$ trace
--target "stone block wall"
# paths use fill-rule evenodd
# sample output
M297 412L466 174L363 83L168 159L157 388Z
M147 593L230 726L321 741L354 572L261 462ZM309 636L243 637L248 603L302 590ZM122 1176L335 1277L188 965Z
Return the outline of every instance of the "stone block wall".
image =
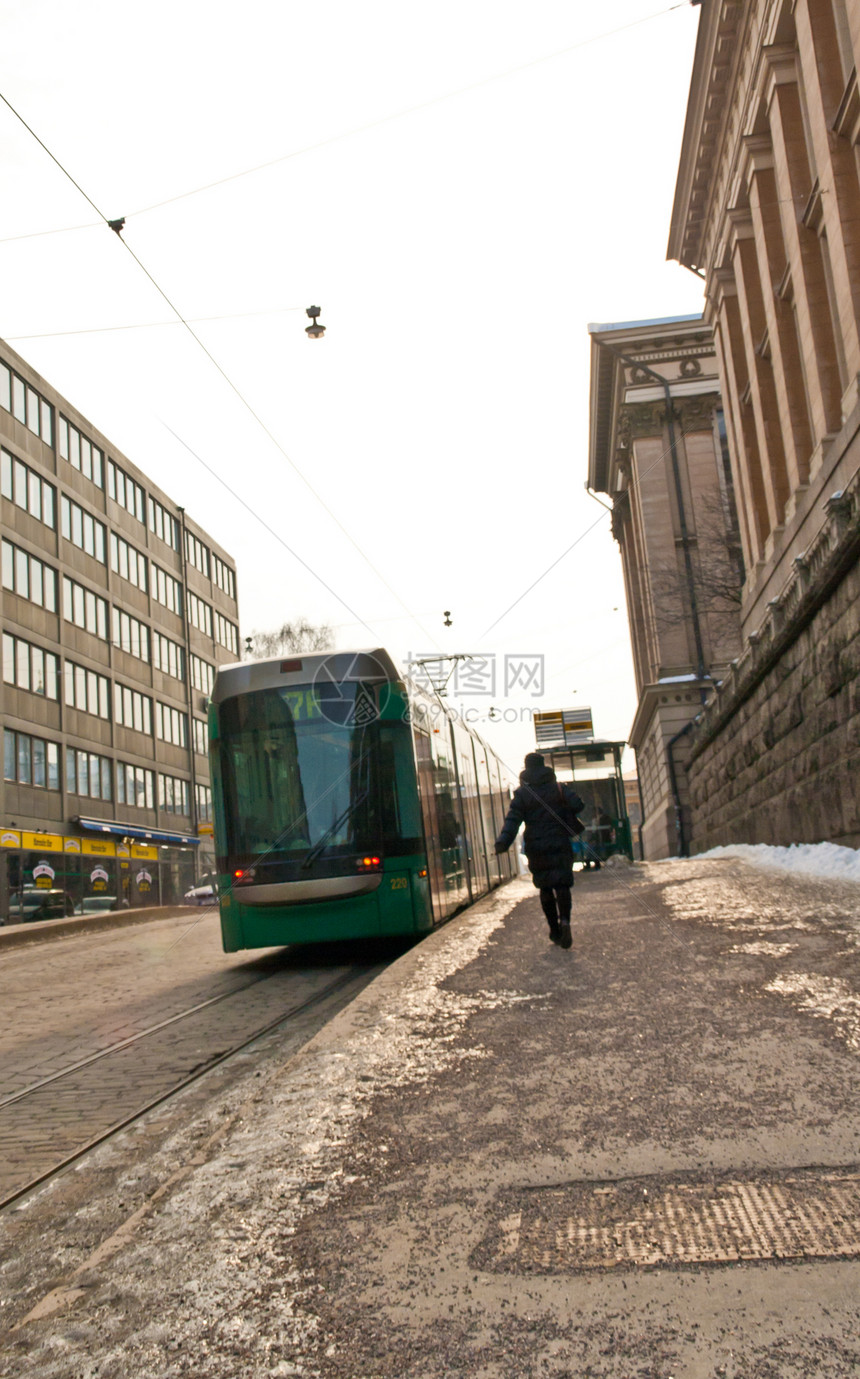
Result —
M860 848L860 532L855 494L846 496L810 563L798 562L796 585L773 605L769 623L723 683L694 730L688 767L691 803L691 852L736 842L778 845L825 841Z

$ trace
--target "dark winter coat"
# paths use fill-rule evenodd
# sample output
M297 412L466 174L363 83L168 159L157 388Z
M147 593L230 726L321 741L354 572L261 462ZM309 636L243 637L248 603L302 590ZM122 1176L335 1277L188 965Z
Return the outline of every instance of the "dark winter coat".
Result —
M497 850L507 850L515 838L521 824L525 823L524 850L535 886L541 888L573 885L571 838L568 810L575 816L584 808L583 802L570 784L559 786L552 768L543 766L526 769L520 775L520 784L514 793L508 813L496 844ZM564 797L564 804L559 797L560 789Z

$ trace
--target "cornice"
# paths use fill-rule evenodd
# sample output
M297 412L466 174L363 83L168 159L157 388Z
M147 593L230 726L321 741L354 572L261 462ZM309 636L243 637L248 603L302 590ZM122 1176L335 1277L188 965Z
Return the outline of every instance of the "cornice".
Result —
M798 55L796 45L792 44L776 44L765 47L761 50L757 80L761 82L766 101L770 104L775 86L796 84L798 80Z
M733 69L737 56L739 31L744 18L743 0L705 0L700 9L700 19L672 214L667 256L689 267L700 268L706 223L705 212L713 187Z
M775 164L775 158L772 141L769 134L751 134L743 137L742 141L743 149L741 168L743 178L748 184L752 174L758 171L772 169Z
M615 326L589 326L591 338L591 367L589 416L588 484L594 491L612 494L615 488L613 477L616 440L628 382L627 373L628 367L619 357L658 363L664 362L711 358L715 356L712 332L699 317L620 323Z

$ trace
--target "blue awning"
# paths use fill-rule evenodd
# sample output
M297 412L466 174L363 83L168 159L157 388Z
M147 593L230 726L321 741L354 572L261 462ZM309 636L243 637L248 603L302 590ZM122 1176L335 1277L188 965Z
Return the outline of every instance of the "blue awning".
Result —
M199 846L201 840L197 836L155 829L148 829L138 825L79 817L75 820L82 829L103 834L107 834L155 843L169 843L185 846Z

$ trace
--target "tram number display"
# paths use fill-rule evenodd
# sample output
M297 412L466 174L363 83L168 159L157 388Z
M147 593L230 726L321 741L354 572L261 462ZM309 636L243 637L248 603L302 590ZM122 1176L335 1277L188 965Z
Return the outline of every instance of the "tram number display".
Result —
M294 722L304 722L323 717L322 710L313 686L308 686L304 688L283 689L279 692L289 708Z
M396 876L391 878L390 886L392 890L397 890L408 889L408 878L405 876Z

